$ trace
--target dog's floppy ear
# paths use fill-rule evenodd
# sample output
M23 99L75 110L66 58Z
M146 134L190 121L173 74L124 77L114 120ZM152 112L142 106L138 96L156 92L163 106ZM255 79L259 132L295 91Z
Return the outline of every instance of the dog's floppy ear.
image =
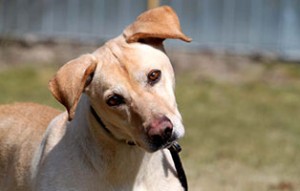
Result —
M70 61L61 67L53 78L49 81L49 88L54 97L62 104L66 107L69 115L69 120L71 120L74 116L77 105L80 97L86 86L88 86L91 81L91 78L96 68L97 64L96 58L90 54L85 54L75 59Z
M175 39L179 39L188 42L190 42L192 39L186 36L181 30L180 23L178 18L176 14L172 8L168 6L164 6L152 9L151 9L143 13L137 18L135 22L130 25L124 30L123 34L127 42L128 43L142 41L145 39L156 39L156 41L160 39L162 43L162 41L167 38Z

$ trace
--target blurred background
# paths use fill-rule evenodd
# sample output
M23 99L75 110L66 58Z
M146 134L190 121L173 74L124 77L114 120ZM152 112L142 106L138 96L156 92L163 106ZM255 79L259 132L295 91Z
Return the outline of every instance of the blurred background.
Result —
M186 135L181 141L183 148L182 155L191 190L202 191L300 191L300 129L299 125L300 101L300 0L147 0L0 0L0 104L26 101L37 102L63 109L52 97L47 89L47 82L60 66L70 60L84 53L91 52L108 40L119 35L142 11L161 5L170 5L177 13L181 22L182 30L194 40L191 44L173 40L166 40L166 50L173 64L177 77L176 95L186 128Z

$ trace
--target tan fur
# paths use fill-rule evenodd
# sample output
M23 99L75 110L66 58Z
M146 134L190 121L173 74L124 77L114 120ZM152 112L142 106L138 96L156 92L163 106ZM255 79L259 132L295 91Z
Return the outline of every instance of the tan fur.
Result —
M95 70L97 61L91 54L81 55L79 58L70 61L66 64L58 71L56 75L49 83L49 88L55 98L65 106L69 114L69 121L73 118L75 111L77 105L83 89L87 86L86 81L89 75Z
M124 34L125 38L128 43L132 42L136 42L143 38L156 38L165 39L167 38L180 39L187 42L191 42L191 39L182 33L179 20L176 14L170 7L166 6L162 6L162 7L150 10L144 13L137 18L137 20L125 29Z
M161 191L165 190L182 191L171 156L166 148L173 141L184 136L184 129L174 94L175 80L171 63L164 51L163 42L164 38L177 38L188 42L192 40L181 32L179 21L174 11L170 7L164 6L146 12L139 16L136 21L125 29L122 35L111 40L91 54L86 54L65 64L49 82L49 88L54 97L65 106L67 111L59 114L56 110L35 104L18 104L0 107L0 190L17 191L65 191L69 190L84 191L144 191ZM163 118L168 126L172 125L172 134L168 139L161 143L154 142L149 130L166 127L157 125ZM123 104L114 107L107 105L107 100L114 95L121 95L124 100ZM162 71L160 79L155 85L149 84L147 76L154 70ZM102 126L92 114L91 106L102 120L109 132ZM126 145L127 142L135 143L135 146Z
M28 184L30 176L30 164L35 150L36 150L49 123L53 118L59 114L59 111L48 107L32 103L19 103L17 104L0 106L0 156L0 183L2 191L6 190L11 191L27 190L29 186Z

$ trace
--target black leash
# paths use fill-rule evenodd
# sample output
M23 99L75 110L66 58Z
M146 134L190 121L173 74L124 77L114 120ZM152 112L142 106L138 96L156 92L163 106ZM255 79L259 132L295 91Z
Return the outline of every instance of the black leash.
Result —
M168 148L171 154L177 171L178 177L179 180L185 191L188 191L188 185L186 175L183 167L181 161L179 154L180 151L182 150L180 146L177 142L175 142Z
M174 162L178 177L179 180L184 189L184 191L188 191L188 185L187 180L184 169L182 165L181 160L179 154L180 151L182 150L180 146L177 142L175 142L167 149L170 151L172 158ZM118 141L122 141L120 140L119 140L115 137L113 135L105 125L101 119L92 106L90 106L90 109L92 114L100 125L107 133L110 136ZM124 140L127 144L132 146L135 145L133 142Z

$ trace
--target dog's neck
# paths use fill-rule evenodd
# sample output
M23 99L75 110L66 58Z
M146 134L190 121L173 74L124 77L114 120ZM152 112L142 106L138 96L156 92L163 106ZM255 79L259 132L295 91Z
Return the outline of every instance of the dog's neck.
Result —
M90 138L97 143L96 144L101 150L106 148L112 151L113 152L115 152L116 148L118 151L120 148L128 150L137 150L142 152L140 153L142 153L146 152L137 147L133 146L133 144L128 144L129 140L124 139L116 137L115 135L111 133L101 119L100 116L97 116L97 113L93 113L91 109L91 104L89 100L87 95L83 94L79 102L76 112L75 116L71 123L79 124L80 128L77 128L73 130L76 131L81 131L77 133L79 133L85 135L89 138ZM79 113L78 115L76 114ZM99 117L98 119L96 118Z
M99 126L102 130L104 130L101 134L106 136L112 139L112 141L115 141L132 146L134 146L136 145L133 141L125 139L120 139L115 136L106 126L99 115L97 113L93 107L94 106L90 105L90 112L91 114L93 119L89 119L92 120L96 120L98 124L94 124L93 126L96 126L97 130Z
M104 162L107 174L107 177L111 177L113 182L120 181L115 184L122 184L119 182L127 181L131 181L135 182L140 177L142 177L141 173L148 173L147 169L140 167L148 167L147 163L151 161L153 154L147 153L139 147L135 146L131 146L121 141L116 140L107 134L106 130L101 127L101 126L90 112L90 104L88 99L86 95L82 95L81 99L78 105L76 113L80 113L80 115L76 115L71 123L81 123L76 128L72 128L72 133L83 136L79 136L73 135L79 139L83 139L75 141L80 145L80 149L86 154L86 158L94 170L98 170L103 172L103 160ZM89 154L97 155L97 157L93 156L89 157ZM101 164L98 162L101 161ZM118 167L116 170L116 166Z

